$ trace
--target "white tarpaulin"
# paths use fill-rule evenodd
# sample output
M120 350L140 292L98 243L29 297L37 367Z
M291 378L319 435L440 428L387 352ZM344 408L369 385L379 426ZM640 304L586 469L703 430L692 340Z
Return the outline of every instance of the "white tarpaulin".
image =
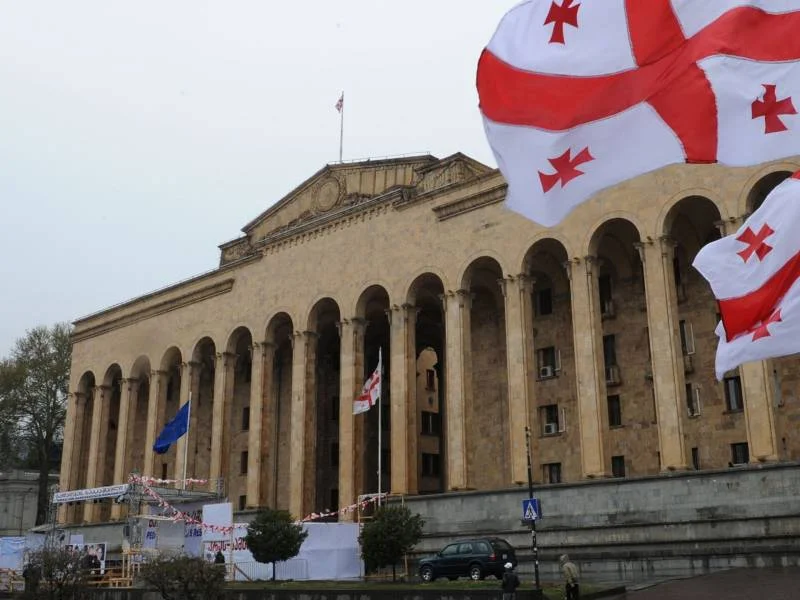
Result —
M204 525L202 533L202 539L204 543L209 542L220 542L229 541L232 533L224 530L233 526L233 512L231 503L220 503L218 504L207 504L203 506L203 521Z
M26 545L26 537L0 537L0 568L21 571L23 567L23 562Z

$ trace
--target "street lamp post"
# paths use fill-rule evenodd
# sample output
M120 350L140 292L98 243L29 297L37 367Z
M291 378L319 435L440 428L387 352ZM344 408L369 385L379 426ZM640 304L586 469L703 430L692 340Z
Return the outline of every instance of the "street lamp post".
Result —
M538 550L536 528L536 519L530 519L531 535L531 546L534 565L535 587L540 598L541 588L540 584L539 565ZM531 435L530 426L525 426L526 437L527 471L529 499L532 503L534 497L533 492L531 453L531 444L530 439Z

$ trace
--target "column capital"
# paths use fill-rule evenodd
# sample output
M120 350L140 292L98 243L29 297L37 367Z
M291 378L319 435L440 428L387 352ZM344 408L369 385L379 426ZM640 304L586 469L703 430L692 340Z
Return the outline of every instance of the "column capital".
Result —
M102 396L111 390L111 387L106 385L100 385L92 388L93 395L97 395L98 393Z
M153 378L166 375L168 371L162 370L151 370L150 373L151 378Z
M261 341L259 342L253 342L252 347L253 351L259 351L265 352L269 350L273 350L277 347L276 343L269 341Z
M677 246L677 241L672 237L668 235L663 235L658 238L660 244L661 252L663 257L671 259L674 255L674 251Z
M122 378L120 381L120 387L127 387L129 392L131 391L140 384L140 379L136 378Z
M447 290L444 294L440 294L439 297L442 301L445 312L448 310L448 304L453 304L447 300L455 300L458 304L458 308L470 308L470 303L474 296L468 289L462 289L452 290Z
M595 255L587 255L583 257L584 266L587 277L594 275L596 270L601 266L601 260Z
M646 257L647 249L653 247L654 241L649 235L644 240L632 243L635 249L636 249L639 255L640 260L644 265L646 262Z
M315 332L307 330L296 330L289 336L294 349L296 342L301 340L305 343L307 343L313 339L317 338L320 336Z

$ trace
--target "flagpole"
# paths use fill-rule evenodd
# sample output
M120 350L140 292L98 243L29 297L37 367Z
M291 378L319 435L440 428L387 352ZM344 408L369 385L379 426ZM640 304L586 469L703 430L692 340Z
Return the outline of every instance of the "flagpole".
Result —
M383 376L382 353L382 348L379 346L379 364L378 366L380 370L380 393L378 401L379 408L378 413L379 415L378 434L378 506L381 506L382 482L382 410L384 385Z
M339 158L339 162L342 163L343 161L343 132L344 110L344 101L343 103L344 95L343 91L341 97L342 100L340 114L340 139Z
M186 437L184 445L183 473L183 483L182 481L183 490L186 490L187 469L188 459L189 433L190 428L191 410L192 393L190 390L189 395L188 403L189 403L187 414L187 426Z

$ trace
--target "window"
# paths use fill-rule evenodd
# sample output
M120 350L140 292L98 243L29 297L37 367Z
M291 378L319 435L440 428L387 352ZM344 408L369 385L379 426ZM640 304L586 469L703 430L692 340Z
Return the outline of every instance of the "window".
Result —
M681 320L679 324L681 347L684 356L694 355L695 351L695 346L692 325L685 320Z
M240 457L240 474L246 475L248 471L248 451L242 451Z
M612 476L620 478L625 477L625 461L624 456L612 456Z
M436 374L434 369L426 369L426 390L435 390Z
M242 431L249 431L250 419L250 408L249 406L243 407L242 412Z
M543 479L544 483L554 484L561 482L561 463L549 463L542 465L543 471Z
M680 263L678 256L676 255L673 259L673 270L674 278L676 286L680 286L682 282Z
M332 488L330 491L330 503L328 508L331 510L338 510L339 506L339 493L337 488Z
M422 475L428 477L438 477L440 474L440 455L434 454L422 453Z
M441 552L441 554L446 556L449 555L454 555L458 553L458 550L459 544L452 544L450 545L445 547Z
M620 427L622 424L620 395L612 395L607 397L609 427Z
M161 479L167 479L168 471L168 464L166 463L162 463L162 470Z
M695 417L700 416L701 412L699 389L694 387L692 383L685 383L685 395L688 417Z
M696 447L691 448L692 465L695 470L700 470L699 449Z
M743 411L743 399L741 382L741 378L737 375L732 377L725 377L723 381L726 406L728 411Z
M330 448L330 467L339 467L339 443L331 443Z
M332 396L331 401L331 421L338 421L339 419L340 405L339 396Z
M246 495L240 495L238 499L238 510L243 511L241 510L245 510L246 506L246 499L247 499Z
M559 410L558 405L554 404L552 405L547 405L540 408L540 417L543 428L542 433L544 435L550 435L565 431L565 413L564 409Z
M615 335L605 335L603 338L604 366L607 368L617 365L616 352Z
M472 543L461 543L459 546L458 553L462 555L471 555L473 552L473 547Z
M539 371L539 378L543 379L556 376L557 372L560 371L560 359L559 354L553 346L537 349L537 364Z
M441 435L441 421L440 414L426 411L422 411L421 416L421 433L424 435Z
M534 302L535 315L538 316L550 315L553 311L553 303L552 288L546 288L535 291Z
M732 459L731 461L733 465L741 465L749 463L749 448L747 442L737 443L731 444L731 453Z
M605 313L609 312L608 308L612 306L612 284L610 275L601 275L598 279L598 281L601 313Z

